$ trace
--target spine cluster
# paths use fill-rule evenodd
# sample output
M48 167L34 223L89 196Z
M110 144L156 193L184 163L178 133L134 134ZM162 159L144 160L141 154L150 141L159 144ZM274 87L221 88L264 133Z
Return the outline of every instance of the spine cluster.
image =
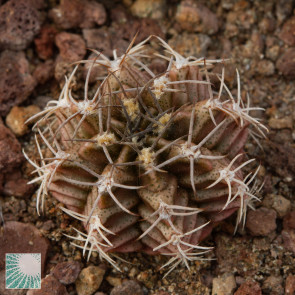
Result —
M118 57L115 50L113 61L98 51L96 59L79 61L72 73L66 80L58 100L51 100L43 111L28 120L35 121L36 147L41 159L38 163L28 158L38 176L30 183L41 183L37 193L37 213L44 207L44 200L48 192L66 206L62 209L71 216L83 222L86 232L77 231L77 236L73 237L77 246L89 251L88 258L93 250L117 268L116 263L111 256L112 252L144 251L151 254L166 254L170 260L162 267L169 267L168 273L181 263L189 267L188 261L198 260L212 248L200 246L201 242L218 222L237 212L237 224L244 223L247 209L258 199L255 195L260 189L256 180L259 167L244 177L242 169L255 159L246 159L243 148L249 134L255 137L263 136L267 128L249 113L260 108L250 106L249 97L244 101L241 96L240 77L237 71L237 93L234 97L225 82L225 72L216 75L211 71L212 65L224 61L182 56L160 38L154 37L165 48L165 55L155 53L167 61L167 71L156 76L147 66L153 57L144 53L150 38L133 47L133 41L124 55ZM83 91L75 90L75 75L81 65L88 68ZM96 83L90 83L90 76L98 66L103 77L96 77ZM47 148L46 158L42 146Z

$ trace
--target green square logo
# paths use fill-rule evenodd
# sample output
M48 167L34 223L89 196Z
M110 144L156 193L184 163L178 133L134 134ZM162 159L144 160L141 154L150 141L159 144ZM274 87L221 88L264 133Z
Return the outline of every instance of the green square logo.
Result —
M6 289L41 289L41 253L7 253L6 256Z

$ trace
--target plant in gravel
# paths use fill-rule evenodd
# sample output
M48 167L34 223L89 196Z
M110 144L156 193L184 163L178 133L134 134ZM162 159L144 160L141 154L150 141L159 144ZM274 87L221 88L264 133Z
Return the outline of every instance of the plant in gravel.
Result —
M35 168L34 172L39 175L30 183L41 182L37 195L37 210L43 209L45 196L49 193L64 205L63 211L84 224L85 233L77 230L77 236L73 237L77 246L83 248L83 252L89 251L88 259L93 250L117 268L116 262L110 256L112 252L124 252L143 251L150 254L161 254L171 257L163 267L169 267L169 272L182 263L189 269L189 261L204 259L202 255L212 249L199 245L210 233L214 226L237 211L237 224L244 223L247 209L258 198L254 195L259 189L255 179L259 168L245 177L242 170L255 159L248 159L243 150L251 127L257 130L251 134L264 136L265 127L258 119L251 116L250 112L262 108L250 107L249 97L245 104L241 95L240 79L238 71L236 99L225 83L225 72L214 74L211 69L215 63L220 63L224 60L207 60L203 58L183 57L161 39L156 37L165 50L165 55L155 54L168 61L167 70L161 74L154 74L147 65L153 57L145 55L146 40L135 46L131 43L125 54L118 57L115 50L113 61L98 51L96 59L79 61L70 76L66 80L59 99L51 101L43 111L28 120L35 121L36 145L40 158L38 163L26 157ZM81 64L89 67L82 92L76 90L73 80ZM104 77L97 77L97 83L90 85L90 76L98 66L104 73Z

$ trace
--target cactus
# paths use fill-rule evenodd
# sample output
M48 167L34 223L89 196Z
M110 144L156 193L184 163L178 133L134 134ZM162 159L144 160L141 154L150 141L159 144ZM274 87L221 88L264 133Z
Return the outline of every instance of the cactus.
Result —
M84 223L85 232L77 231L77 236L73 236L74 244L91 254L93 250L117 268L116 262L111 256L111 252L124 252L143 251L150 254L160 254L168 256L170 260L162 267L169 267L169 272L182 263L189 269L189 261L201 259L212 248L200 246L200 242L208 236L216 224L237 212L237 224L244 223L247 209L258 198L254 195L260 190L256 178L259 168L244 177L243 168L255 160L246 158L243 149L249 133L253 136L263 136L267 129L258 119L251 116L249 112L262 108L250 107L248 96L246 104L242 100L239 74L237 70L237 94L235 99L225 82L225 71L216 75L210 70L214 64L225 61L181 56L159 37L151 37L135 46L132 42L124 55L118 57L115 50L113 61L98 51L95 59L79 61L70 76L66 79L59 99L50 101L43 111L27 120L38 121L34 125L37 149L41 159L38 163L25 156L39 175L30 183L41 182L37 195L37 213L44 207L44 199L49 193L64 205L61 210ZM154 74L145 63L150 58L143 53L150 38L154 38L165 48L166 56L156 54L168 61L167 71L158 75ZM83 93L74 90L74 78L79 66L84 65L88 67ZM90 75L97 66L106 74L97 85L90 85ZM41 148L42 141L51 155L45 157ZM214 86L211 80L217 81Z

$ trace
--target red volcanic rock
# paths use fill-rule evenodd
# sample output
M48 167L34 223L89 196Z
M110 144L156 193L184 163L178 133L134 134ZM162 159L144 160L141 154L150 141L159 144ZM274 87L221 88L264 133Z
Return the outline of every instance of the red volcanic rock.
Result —
M103 5L94 1L72 0L61 0L60 5L56 8L52 9L49 13L49 15L57 25L63 29L67 29L79 27L82 28L91 28L97 25L101 25L105 23L107 17L105 9Z
M294 46L295 44L295 16L293 16L285 22L279 35L280 39L284 41L286 44L290 46Z
M248 213L246 225L247 228L253 236L265 236L269 234L275 230L276 228L276 219L277 215L275 210L262 207L254 211L251 211Z
M69 294L66 289L55 277L51 275L47 275L41 282L41 289L39 290L29 290L27 293L27 295L67 295Z
M36 34L40 31L42 20L41 13L37 10L43 7L43 1L38 1L12 0L7 2L0 7L0 49L22 50L26 48L31 42Z
M289 48L281 55L277 61L276 66L279 71L288 79L294 79L295 77L295 48Z
M3 174L9 172L10 172L22 162L23 158L23 156L21 150L21 146L20 144L13 133L0 121L0 173Z
M25 101L32 92L37 84L35 79L31 75L29 71L29 64L23 52L3 51L0 56L0 115L5 116L13 105L17 105Z
M66 262L62 262L57 264L53 271L53 274L61 283L66 285L74 283L78 277L79 274L81 270L81 266L79 262L75 261L70 261Z
M42 28L41 27L41 31L38 37L35 38L34 41L36 48L37 53L39 57L40 58L46 60L53 56L54 43L54 39L57 32L55 28L50 26L46 26Z
M57 35L55 39L56 44L59 49L60 53L60 55L64 61L70 62L74 62L81 59L85 56L86 52L86 48L84 40L78 35L64 32L62 32Z
M49 245L48 240L42 236L38 229L34 226L30 224L26 224L19 222L11 221L5 222L4 232L2 236L0 236L0 269L4 269L5 255L7 253L41 253L41 268L43 272Z
M257 282L253 281L246 281L246 282L242 284L234 294L235 295L261 295L262 293L260 286Z

